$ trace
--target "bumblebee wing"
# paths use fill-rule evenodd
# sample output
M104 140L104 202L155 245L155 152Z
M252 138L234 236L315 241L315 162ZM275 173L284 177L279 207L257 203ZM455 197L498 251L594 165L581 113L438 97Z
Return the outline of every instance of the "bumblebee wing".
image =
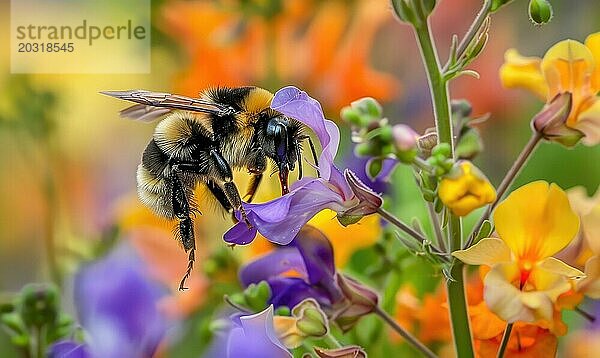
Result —
M230 115L236 112L233 108L225 105L205 100L167 93L147 91L145 90L131 90L127 91L104 91L99 93L120 99L137 103L146 107L136 106L130 107L121 112L121 116L142 120L153 120L175 109L196 112L214 114L220 116ZM155 108L162 109L155 113Z
M137 104L120 111L120 117L146 122L150 122L162 117L167 114L172 112L172 110L168 108L157 107L140 104Z

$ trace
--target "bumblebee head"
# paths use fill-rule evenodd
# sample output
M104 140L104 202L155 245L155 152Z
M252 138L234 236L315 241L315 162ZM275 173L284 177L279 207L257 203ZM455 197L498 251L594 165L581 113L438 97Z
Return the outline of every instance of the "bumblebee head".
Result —
M293 119L280 115L270 119L267 123L265 134L266 136L263 148L265 155L273 160L277 167L281 185L282 195L289 192L288 183L288 172L294 170L295 164L300 159L300 124ZM301 162L299 166L301 169Z

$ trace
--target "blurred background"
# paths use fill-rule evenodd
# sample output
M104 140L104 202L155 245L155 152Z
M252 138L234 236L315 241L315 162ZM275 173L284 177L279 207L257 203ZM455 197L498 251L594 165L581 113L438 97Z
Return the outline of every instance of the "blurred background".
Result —
M0 47L0 293L0 299L9 297L29 282L55 282L64 291L63 306L72 312L72 276L82 263L100 256L118 242L127 241L145 261L149 271L171 294L162 304L171 317L184 323L171 342L183 342L205 323L225 292L237 284L234 266L263 249L260 242L232 253L221 239L231 222L218 211L200 207L205 214L197 219L200 256L188 293L175 291L187 263L185 253L171 237L171 225L156 218L137 201L135 173L142 152L151 137L155 125L119 119L118 112L128 104L97 94L103 90L146 89L194 96L209 85L256 85L274 91L290 83L303 89L321 102L329 118L338 122L346 134L350 130L338 121L340 108L359 98L370 95L384 104L385 113L392 123L407 123L420 132L434 125L425 75L410 27L397 23L386 0L184 1L152 0L151 73L140 75L83 74L77 75L10 75L9 46ZM471 67L480 73L481 80L464 76L452 82L451 97L470 100L475 115L490 114L490 119L480 126L486 149L475 162L496 186L530 135L529 120L543 105L526 91L502 89L498 75L505 51L512 47L529 56L542 56L551 45L567 37L581 41L600 28L600 2L592 0L554 1L555 15L550 25L534 27L527 17L527 1L518 0L493 16L488 46ZM600 147L590 148L580 145L570 150L551 144L542 144L518 179L517 186L538 178L556 182L564 189L582 184L591 196L600 182ZM463 35L480 6L480 0L442 0L431 19L441 59L445 61L452 33ZM398 216L409 219L424 210L407 171L400 168L392 179L392 188L386 193ZM199 356L207 343L189 343L163 349L177 356ZM0 1L0 44L9 43L9 1ZM350 141L341 143L345 154L338 157L343 166L362 167L352 158ZM268 183L259 189L258 201L268 199L277 193L277 184ZM421 290L432 290L439 278L416 277ZM5 334L0 331L0 356L13 355ZM215 283L210 294L202 288Z

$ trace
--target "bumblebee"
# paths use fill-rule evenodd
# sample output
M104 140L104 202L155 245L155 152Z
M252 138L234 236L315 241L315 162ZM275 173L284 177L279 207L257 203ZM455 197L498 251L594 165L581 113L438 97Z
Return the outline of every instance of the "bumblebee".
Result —
M137 187L140 200L160 216L179 221L174 234L188 255L188 267L180 283L179 290L186 290L185 283L193 268L196 248L193 225L193 216L198 210L194 197L194 190L197 185L204 185L224 209L229 212L240 211L242 219L249 224L242 206L242 199L233 179L232 169L246 169L251 177L245 200L251 203L270 160L279 176L282 195L288 192L288 175L298 163L298 176L302 178L302 142L308 139L313 155L316 159L314 146L309 136L303 133L305 128L301 123L270 108L273 93L258 87L246 87L230 88L219 87L206 90L197 99L179 95L138 90L100 92L106 95L138 103L121 111L122 117L149 122L163 117L157 125L152 138L143 153L137 172Z

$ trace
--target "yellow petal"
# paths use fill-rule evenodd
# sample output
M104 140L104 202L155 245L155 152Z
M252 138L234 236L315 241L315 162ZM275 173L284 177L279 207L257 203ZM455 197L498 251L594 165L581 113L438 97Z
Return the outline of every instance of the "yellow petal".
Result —
M591 78L594 68L594 59L590 50L584 45L577 41L571 40L564 40L551 47L546 53L542 61L541 66L549 90L548 95L549 100L557 94L567 91L573 93L573 105L576 108L581 99L591 92Z
M484 238L474 245L465 250L459 250L452 253L452 255L456 257L463 262L470 265L484 265L491 266L497 263L506 262L511 260L511 255L510 250L506 244L502 240L495 238Z
M317 228L325 234L331 242L334 249L334 260L337 267L343 267L350 258L353 253L359 249L368 247L376 243L380 236L381 230L381 226L379 217L375 215L366 216L356 224L346 227L342 226L336 218L336 213L331 210L323 210L312 219L308 223Z
M586 47L590 50L594 58L595 64L595 68L592 77L592 90L596 92L600 91L600 32L598 32L588 36L585 42Z
M592 252L597 255L600 255L600 202L597 202L597 205L585 216L582 219L583 232L586 240Z
M495 265L486 276L484 280L484 299L491 311L495 313L502 319L510 323L518 321L530 322L534 322L540 319L551 319L553 311L553 303L550 297L541 292L536 291L528 292L522 292L511 283L514 278L519 276L520 272L516 264L508 263L510 264L503 264Z
M505 54L505 62L500 69L500 76L503 86L507 88L523 88L532 92L545 101L548 96L548 89L544 78L540 68L541 59L537 57L525 57L520 55L516 49L508 49Z
M536 181L523 186L511 193L497 208L494 213L494 220L499 236L509 247L526 269L531 268L537 262L556 253L568 245L578 232L579 226L579 218L571 208L566 194L561 188L554 184L549 184L544 181Z
M600 97L590 97L586 102L586 109L579 113L574 124L570 125L572 127L580 131L585 135L582 141L585 145L592 146L600 143Z
M441 200L455 215L464 216L476 209L494 201L496 197L496 193L494 188L484 174L469 161L463 161L453 168L449 175L443 178L438 189L438 194Z
M303 342L306 338L297 328L296 323L298 318L286 316L274 316L273 319L273 326L278 337L284 345L288 348L293 349L299 347Z
M571 279L582 278L586 275L579 270L575 268L570 266L562 261L553 257L548 257L540 262L538 265L538 268L548 272L566 277Z
M593 299L600 299L600 256L594 256L586 262L585 270L586 278L577 283L577 291L578 291Z

